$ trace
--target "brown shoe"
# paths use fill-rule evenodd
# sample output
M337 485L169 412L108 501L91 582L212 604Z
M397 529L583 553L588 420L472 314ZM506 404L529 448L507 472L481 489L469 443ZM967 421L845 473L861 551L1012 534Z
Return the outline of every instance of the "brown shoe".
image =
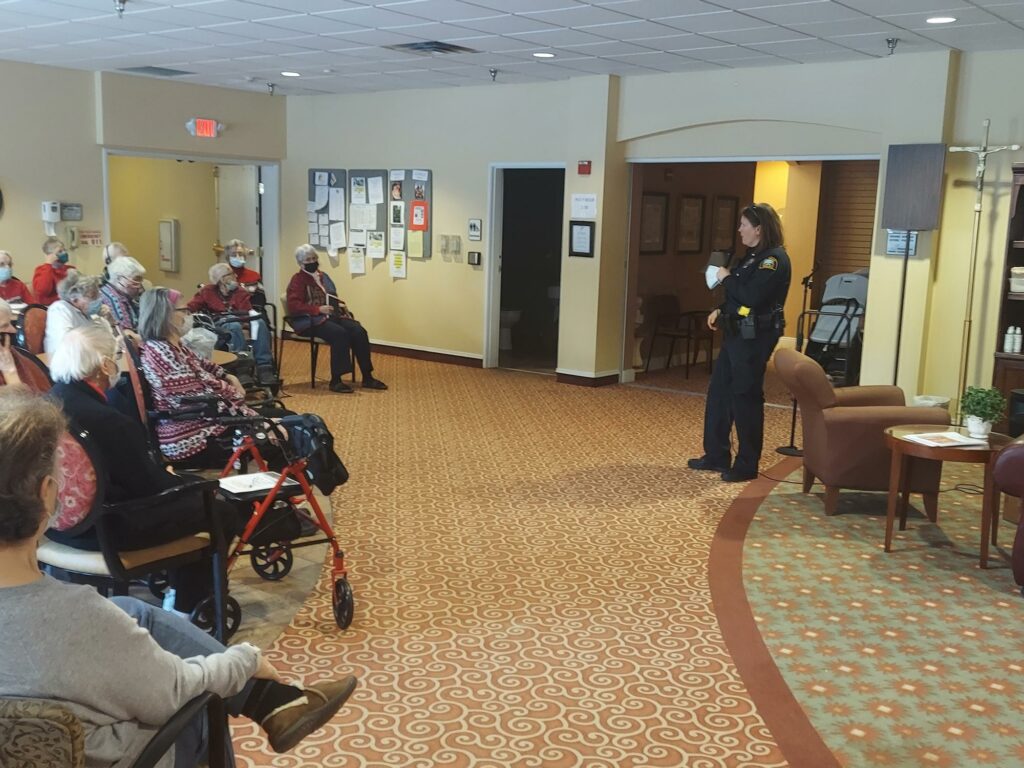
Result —
M265 718L261 726L266 733L272 749L278 753L289 752L307 736L324 726L337 712L355 690L358 678L350 675L340 680L324 682L305 688L304 692L307 699L305 704L287 706Z

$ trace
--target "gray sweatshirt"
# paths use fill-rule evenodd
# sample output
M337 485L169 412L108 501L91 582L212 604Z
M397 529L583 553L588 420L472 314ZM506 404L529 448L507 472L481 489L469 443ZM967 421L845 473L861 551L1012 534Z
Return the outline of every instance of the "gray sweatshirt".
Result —
M129 616L90 587L68 585L46 577L27 585L0 589L0 696L47 699L56 702L78 716L86 732L87 768L129 765L153 735L185 703L206 690L227 698L240 691L258 668L259 649L243 643L216 655L182 659L164 650ZM173 753L161 760L160 767L173 766Z

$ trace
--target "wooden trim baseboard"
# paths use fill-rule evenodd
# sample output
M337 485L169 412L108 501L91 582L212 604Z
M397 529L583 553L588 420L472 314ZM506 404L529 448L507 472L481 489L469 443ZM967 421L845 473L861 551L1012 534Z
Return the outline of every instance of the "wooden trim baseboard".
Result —
M614 374L597 377L592 377L580 376L558 372L556 375L556 382L588 387L597 387L610 385L619 383L619 374Z
M371 343L372 354L386 354L434 362L477 368L483 368L482 359L431 351L421 350L404 347Z

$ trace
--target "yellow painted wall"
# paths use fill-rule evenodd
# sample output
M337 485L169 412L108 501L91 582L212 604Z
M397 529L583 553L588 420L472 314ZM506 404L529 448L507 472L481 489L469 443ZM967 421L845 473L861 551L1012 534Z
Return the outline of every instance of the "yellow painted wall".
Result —
M792 275L791 286L785 306L786 336L796 336L799 316L803 308L802 304L803 290L800 280L812 270L815 257L822 168L820 162L809 162L789 163L786 209L783 220L786 249L791 261Z
M113 239L124 243L130 251L147 269L147 277L154 285L175 288L191 297L195 293L197 284L207 282L207 271L214 262L212 246L218 235L212 164L183 162L165 159L111 156L109 160L110 216ZM176 218L179 222L180 269L178 273L162 272L158 262L158 220Z
M102 152L95 142L92 74L83 72L0 61L0 185L4 198L4 208L0 215L0 249L11 251L15 260L15 274L29 283L34 267L43 259L40 247L46 236L40 215L41 202L51 200L82 203L84 220L75 224L86 229L104 230ZM72 263L87 272L97 272L101 264L101 248L83 247L71 252ZM61 237L67 238L66 224L59 224L56 229Z

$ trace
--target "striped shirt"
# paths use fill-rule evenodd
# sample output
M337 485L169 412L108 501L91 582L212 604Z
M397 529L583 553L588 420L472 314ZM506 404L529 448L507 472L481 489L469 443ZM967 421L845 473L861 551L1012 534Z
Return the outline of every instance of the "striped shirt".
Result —
M138 301L122 293L109 283L100 287L100 300L111 309L114 320L121 329L135 331L138 325L139 307Z
M184 346L176 346L161 340L150 340L143 345L141 351L141 371L151 387L154 404L157 410L173 412L189 406L181 401L188 396L215 396L219 398L218 411L225 415L256 415L255 411L245 405L244 400L227 380L225 370L211 361L203 359ZM181 460L202 452L206 448L208 438L220 436L227 428L202 419L189 420L164 420L158 423L157 431L161 452L171 461Z

